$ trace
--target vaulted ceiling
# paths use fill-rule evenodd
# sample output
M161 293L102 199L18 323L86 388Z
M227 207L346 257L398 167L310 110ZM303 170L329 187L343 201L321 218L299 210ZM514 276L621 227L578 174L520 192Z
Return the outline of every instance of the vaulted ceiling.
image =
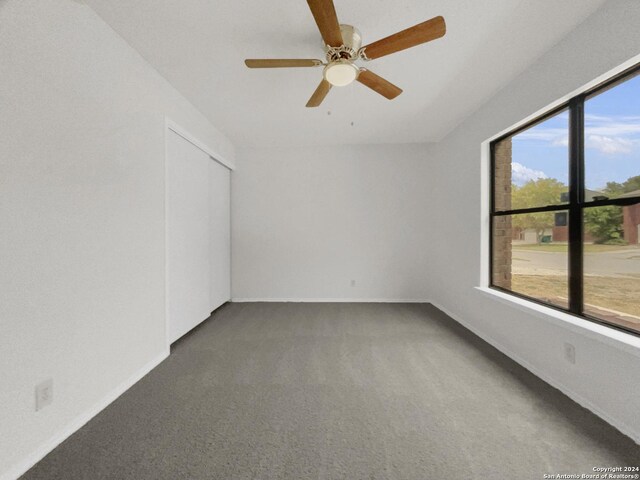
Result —
M605 0L334 0L340 22L357 26L366 44L438 15L445 16L448 35L430 43L367 63L366 67L402 88L405 92L392 102L357 83L332 90L320 108L309 109L304 106L321 79L322 68L250 70L243 63L244 58L324 58L319 33L305 0L216 0L85 0L100 16L238 146L297 146L327 144L428 142L439 140L598 8Z

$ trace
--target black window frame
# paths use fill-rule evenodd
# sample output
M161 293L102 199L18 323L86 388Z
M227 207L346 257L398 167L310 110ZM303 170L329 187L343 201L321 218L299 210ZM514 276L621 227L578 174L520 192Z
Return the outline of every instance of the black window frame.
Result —
M640 74L640 62L595 86L577 95L530 121L490 141L490 209L489 248L489 288L566 313L640 337L640 332L602 319L588 314L584 312L584 260L583 213L584 209L602 206L626 206L640 203L640 196L585 201L584 105L587 100ZM498 286L493 283L494 274L493 244L494 218L501 216L545 212L559 212L568 211L568 287L569 307L564 308L521 293ZM495 199L495 145L556 115L567 110L569 114L569 201L561 204L519 209L496 210Z

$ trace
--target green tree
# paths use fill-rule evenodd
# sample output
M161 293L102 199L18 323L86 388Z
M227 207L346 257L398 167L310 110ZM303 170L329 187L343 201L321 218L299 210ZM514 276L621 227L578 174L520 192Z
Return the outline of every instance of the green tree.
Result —
M624 244L623 231L623 217L622 208L617 206L604 206L584 209L584 216L585 228L592 236L595 244Z
M617 206L606 206L585 209L584 213L585 227L594 239L594 243L607 244L625 244L623 233L623 215L622 208ZM615 198L625 193L640 190L640 175L628 178L624 183L612 182L608 182L603 190L606 195L611 198Z
M623 187L624 193L628 193L633 191L640 190L640 175L632 177L628 179L623 183Z
M625 193L625 188L624 184L621 184L617 182L607 182L606 187L602 190L608 196L613 198Z
M545 178L534 181L530 181L520 187L512 184L512 204L511 208L516 209L536 207L559 204L562 193L567 191L567 186L555 179ZM542 212L516 215L512 216L512 226L524 230L531 229L535 230L537 243L541 243L542 238L546 230L553 227L555 216L553 212Z
M640 175L628 178L625 182L621 183L615 182L607 182L606 186L603 190L609 197L614 198L625 193L628 193L633 191L640 190Z

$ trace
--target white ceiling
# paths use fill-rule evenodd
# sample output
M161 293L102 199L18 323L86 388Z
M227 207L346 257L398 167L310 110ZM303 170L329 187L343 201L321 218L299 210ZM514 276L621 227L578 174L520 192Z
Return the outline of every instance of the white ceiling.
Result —
M358 27L366 44L437 15L444 15L448 34L442 39L367 63L368 68L404 89L404 94L391 102L358 83L332 90L322 106L314 110L304 106L321 79L322 68L248 70L242 61L247 58L323 58L319 33L305 1L265 0L85 0L88 4L238 146L273 146L360 143L393 143L438 141L604 3L600 0L334 0L340 21Z

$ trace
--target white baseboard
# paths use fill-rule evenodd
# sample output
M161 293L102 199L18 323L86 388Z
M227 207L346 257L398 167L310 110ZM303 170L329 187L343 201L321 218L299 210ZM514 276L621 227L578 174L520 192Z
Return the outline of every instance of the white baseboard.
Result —
M435 302L430 303L457 322L494 347L512 359L532 373L563 393L583 407L587 409L614 427L640 445L640 432L636 432L627 425L620 422L613 418L607 413L603 411L589 400L578 394L565 385L541 371L512 351L493 339L491 336L481 331L471 324L449 310Z
M243 298L239 298L232 298L231 302L236 303L259 302L276 302L280 303L284 302L301 303L433 303L425 299L406 299L384 298Z
M49 439L42 444L33 452L15 464L0 476L0 480L16 480L52 451L60 444L78 430L152 370L165 359L169 356L169 350L165 350L101 399L89 409L78 416L69 423Z

